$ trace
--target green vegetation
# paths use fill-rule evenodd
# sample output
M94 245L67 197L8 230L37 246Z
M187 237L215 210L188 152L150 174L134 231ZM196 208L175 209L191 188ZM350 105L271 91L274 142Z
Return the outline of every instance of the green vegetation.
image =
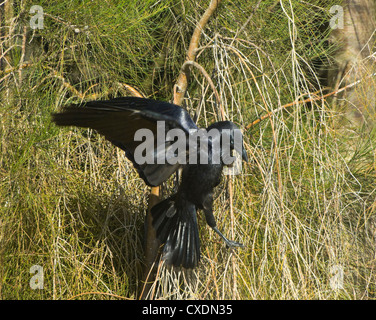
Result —
M144 1L120 0L104 1L22 1L6 12L1 26L2 58L0 79L0 299L116 299L120 297L137 299L143 288L143 225L149 191L122 152L91 130L58 128L51 123L50 114L66 103L131 94L128 85L149 97L168 101L172 99L174 84L185 60L192 32L210 1ZM230 179L226 176L217 191L215 212L220 229L232 239L247 244L246 248L229 252L216 234L207 227L203 216L199 216L202 259L197 271L177 275L164 268L160 270L160 282L152 293L156 298L236 299L375 299L376 284L375 243L376 236L375 131L371 126L351 123L337 100L329 99L296 105L278 112L254 126L245 135L250 164L243 165L243 173ZM257 1L223 1L203 31L196 61L209 73L219 93L226 117L244 127L257 118L292 101L309 97L306 93L319 91L322 71L329 68L335 47L329 44L329 8L339 1L286 1L264 0L255 11ZM192 115L200 109L198 122L203 126L222 116L212 89L198 69L192 69L185 106ZM44 10L44 28L33 30L29 27L31 5L39 4ZM32 290L29 284L32 265L42 265L44 273L43 289ZM330 279L340 274L343 269L343 282L336 291Z

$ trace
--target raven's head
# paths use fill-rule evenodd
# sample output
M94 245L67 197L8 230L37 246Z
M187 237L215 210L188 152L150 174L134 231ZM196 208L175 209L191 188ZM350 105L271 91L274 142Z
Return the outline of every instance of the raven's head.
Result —
M218 130L220 134L220 139L221 157L224 164L229 166L233 165L234 161L233 155L233 151L237 152L242 158L243 161L248 162L248 158L243 142L243 136L241 130L233 122L229 121L221 121L213 124L207 128L208 133L212 129Z

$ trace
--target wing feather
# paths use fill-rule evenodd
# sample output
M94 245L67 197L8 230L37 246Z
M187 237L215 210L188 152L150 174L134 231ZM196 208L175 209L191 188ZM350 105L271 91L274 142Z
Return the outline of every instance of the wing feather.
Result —
M84 102L79 104L73 104L63 107L61 112L53 114L52 118L55 123L60 126L73 126L89 128L93 129L104 136L116 146L126 151L127 157L132 161L140 176L148 185L153 186L159 185L165 181L182 165L178 164L170 164L166 161L161 164L138 164L134 156L135 150L142 142L134 139L136 132L140 129L148 129L153 133L154 139L154 148L152 151L155 159L157 156L157 125L158 121L164 121L166 130L178 128L182 129L188 137L189 129L197 129L197 127L189 115L186 110L176 105L161 101L135 97L122 97L109 100ZM165 151L171 145L172 141L163 141Z

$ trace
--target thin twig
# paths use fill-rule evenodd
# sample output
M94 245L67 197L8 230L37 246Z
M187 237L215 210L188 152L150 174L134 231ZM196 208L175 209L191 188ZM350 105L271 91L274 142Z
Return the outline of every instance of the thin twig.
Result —
M324 100L324 99L342 92L353 87L366 80L376 75L376 73L372 73L372 74L365 77L345 86L340 89L336 90L335 90L324 95L313 97L298 101L297 99L294 101L284 105L276 109L269 112L265 115L257 119L245 127L245 130L248 130L255 125L259 123L265 119L270 117L278 112L283 110L289 107L297 105L316 101L320 100ZM308 93L301 96L308 95L312 95L312 93ZM327 89L329 88L325 88L322 90L320 90L320 92Z
M21 65L20 66L7 69L3 71L0 71L0 75L6 75L15 71L19 71L19 70L35 65L32 63L25 63Z
M233 193L232 176L230 175L229 174L228 179L229 196L230 212L231 233L232 240L233 238L234 240L234 222L235 220L233 208ZM237 274L236 269L236 263L234 255L231 255L232 271L233 278L232 299L235 299L235 295L237 291L237 283L236 278Z
M20 61L20 65L23 65L24 60L25 56L26 48L27 28L25 25L23 29L22 41L21 54ZM19 85L21 85L22 79L22 70L20 67L18 71L19 75Z
M214 93L215 94L219 109L220 109L222 116L223 119L225 119L225 113L222 107L219 94L210 76L204 68L198 63L194 61L187 61L183 64L182 68L183 70L186 66L187 65L191 65L198 69L201 72L208 82Z
M149 279L152 276L152 272L155 266L156 261L154 261L152 266L150 267L146 276L144 280L144 284L140 295L139 299L142 300L146 299L147 295L149 292L150 287L151 283ZM152 281L154 281L153 279Z
M259 0L255 7L254 7L252 12L246 21L236 33L231 43L231 46L236 39L239 34L244 31L248 24L252 19L255 13L258 9L262 1L263 0Z

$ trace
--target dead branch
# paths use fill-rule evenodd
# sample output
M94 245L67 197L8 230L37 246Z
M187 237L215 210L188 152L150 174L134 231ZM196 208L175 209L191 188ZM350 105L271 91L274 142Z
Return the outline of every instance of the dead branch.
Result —
M205 27L208 21L218 7L221 0L212 0L209 5L209 6L201 18L196 27L192 35L191 41L188 49L186 62L195 60L199 43L201 37L202 31ZM187 89L188 83L189 68L190 64L184 63L181 71L177 81L174 87L174 104L178 105L182 105L183 100Z
M284 105L276 109L269 112L265 115L255 120L251 123L246 126L244 130L248 130L255 125L259 123L265 119L270 117L278 112L290 107L297 105L303 104L316 101L323 100L331 96L335 95L355 86L367 79L374 77L376 73L372 73L372 74L365 77L345 86L337 90L329 92L329 93L319 96L315 95L318 93L308 93L301 96L310 95L314 95L314 97L307 98L303 100L298 100L299 98L294 101ZM330 89L328 88L323 88L323 89L318 92L320 92Z

